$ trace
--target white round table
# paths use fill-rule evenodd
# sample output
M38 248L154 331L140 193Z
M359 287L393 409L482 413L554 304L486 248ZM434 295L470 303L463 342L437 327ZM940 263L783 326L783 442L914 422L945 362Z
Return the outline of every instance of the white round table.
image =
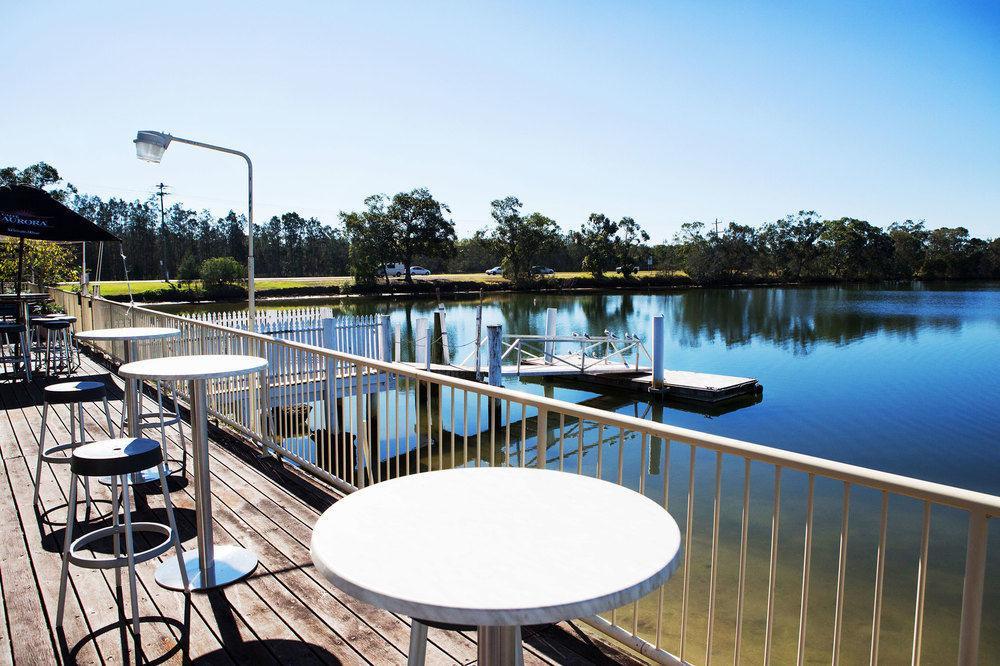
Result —
M375 484L339 500L321 516L314 529L310 550L314 563L333 584L357 598L390 611L432 621L479 626L479 663L512 663L520 659L519 625L555 622L593 615L637 600L664 583L678 566L681 541L678 525L662 507L638 493L615 484L570 473L522 468L467 468L417 474Z
M123 360L125 365L138 358L138 341L145 341L180 337L181 331L175 328L159 327L122 327L124 328L96 329L75 334L76 340L89 341L123 341ZM142 437L141 421L145 415L140 412L141 396L139 381L129 377L125 393L125 428L129 437ZM131 476L130 482L137 484L158 481L159 475L157 468L153 468ZM166 444L163 440L164 463L171 472L177 469L170 469L170 464L166 456ZM110 486L110 478L106 483ZM125 436L124 431L121 436Z
M207 425L207 380L245 375L263 370L268 364L265 358L237 355L196 355L158 358L133 362L119 367L119 375L140 380L187 381L191 422L196 513L197 549L185 553L184 560L190 589L208 589L228 584L247 576L257 567L257 557L252 551L233 545L215 547L212 532L212 510ZM157 570L155 576L159 585L172 589L183 589L183 582L177 561L170 557Z

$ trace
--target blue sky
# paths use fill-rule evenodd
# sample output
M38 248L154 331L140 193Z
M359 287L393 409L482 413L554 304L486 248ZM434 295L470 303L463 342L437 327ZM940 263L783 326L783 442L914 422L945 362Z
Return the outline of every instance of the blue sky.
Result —
M333 223L339 210L359 208L365 195L426 186L451 207L460 233L469 233L489 222L489 200L511 194L570 229L593 211L633 216L658 240L670 237L684 221L724 219L756 224L808 207L831 217L853 215L883 225L897 219L925 218L931 226L965 225L980 237L1000 236L1000 3L950 3L406 3L371 6L288 2L40 3L0 0L0 83L0 166L48 161L85 192L134 198L163 180L186 205L220 211L245 207L245 169L238 159L175 144L158 166L136 161L131 141L137 129L154 129L246 150L254 159L257 220L292 209Z

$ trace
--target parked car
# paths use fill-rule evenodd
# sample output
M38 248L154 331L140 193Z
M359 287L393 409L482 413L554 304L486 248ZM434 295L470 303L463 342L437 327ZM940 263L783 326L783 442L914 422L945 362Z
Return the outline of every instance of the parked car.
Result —
M383 266L383 275L390 277L402 277L405 273L405 265L402 263L388 263Z
M426 276L431 274L431 271L429 269L419 266L415 265L410 267L410 275L415 276Z
M485 271L486 274L492 276L501 275L503 271L501 266L496 266Z
M536 275L551 275L555 273L554 269L546 267L540 266L531 266L531 274Z

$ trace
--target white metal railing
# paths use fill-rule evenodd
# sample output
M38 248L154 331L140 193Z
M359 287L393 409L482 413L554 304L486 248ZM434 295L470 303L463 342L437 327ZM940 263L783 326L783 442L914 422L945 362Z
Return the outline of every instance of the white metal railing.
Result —
M997 557L987 560L990 520L1000 514L999 497L677 427L649 420L432 373L407 365L351 354L52 289L53 297L86 328L132 325L174 326L183 332L178 340L147 346L144 354L249 353L272 359L264 379L220 380L210 386L209 410L232 429L346 492L396 476L463 465L528 465L591 475L625 485L658 501L676 517L684 533L683 566L668 584L638 602L585 621L658 663L840 663L913 662L974 664L981 654L993 660L1000 649L997 632L983 632L984 594L994 620L1000 600ZM121 349L98 344L113 357L121 359ZM263 396L255 413L251 408L255 390Z
M647 369L653 360L639 337L628 334L620 337L606 331L604 336L594 336L575 334L571 336L504 334L501 349L501 362L512 358L519 374L525 363L565 366L581 372L615 363L638 370L645 362ZM455 365L463 368L488 345L488 338L482 338L478 346Z

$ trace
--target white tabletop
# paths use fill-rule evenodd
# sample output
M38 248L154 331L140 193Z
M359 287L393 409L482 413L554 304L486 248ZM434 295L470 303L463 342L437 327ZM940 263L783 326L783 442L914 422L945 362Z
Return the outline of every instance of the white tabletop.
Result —
M268 366L267 359L252 356L236 355L191 355L157 358L137 361L120 366L118 373L121 377L157 380L185 380L208 379L250 374Z
M178 337L181 333L179 329L162 327L124 327L126 328L96 329L77 333L75 337L82 340L146 340L163 338Z
M353 596L388 610L427 620L463 624L502 626L554 622L591 615L624 605L651 592L668 579L678 565L681 540L676 522L661 506L634 491L607 482L570 473L520 468L469 468L417 474L379 483L341 499L322 515L314 529L311 546L312 560L330 581Z

